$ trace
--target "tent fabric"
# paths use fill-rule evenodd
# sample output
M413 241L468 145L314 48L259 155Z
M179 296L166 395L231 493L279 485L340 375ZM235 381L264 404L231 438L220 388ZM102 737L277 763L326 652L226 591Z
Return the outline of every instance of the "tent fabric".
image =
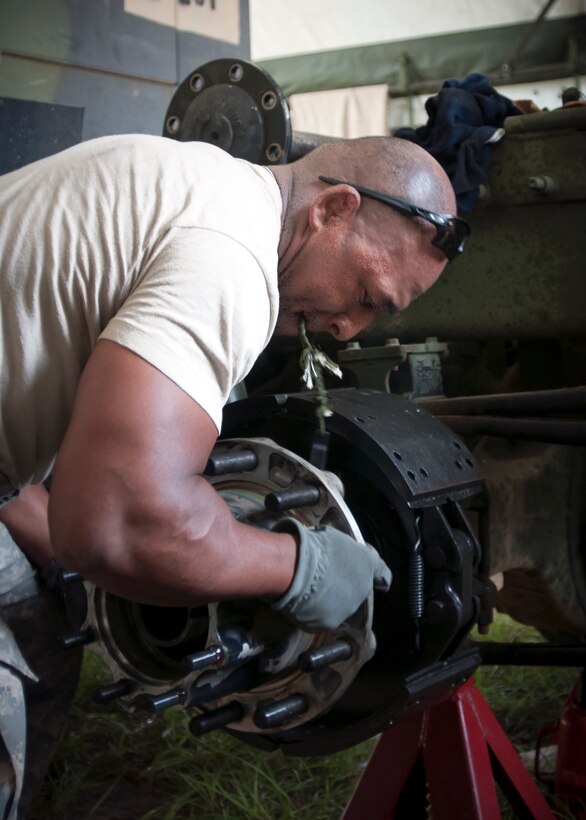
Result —
M386 84L332 90L303 94L292 95L289 100L293 126L295 130L343 138L353 138L388 134L388 88Z
M395 131L394 136L415 142L434 156L448 174L455 191L459 209L467 211L472 209L478 198L480 184L486 181L491 159L491 149L496 133L502 126L506 117L521 113L508 98L496 92L486 77L475 72L462 81L450 80L445 83L439 93L427 100L426 107L429 118L427 124L417 129L402 128Z
M418 0L409 4L399 0L331 0L248 0L250 11L252 60L258 61L295 55L344 49L378 43L408 41L414 38L435 37L460 32L483 31L520 24L529 27L543 11L545 0L499 0L493 3L482 3L477 0L451 0L441 3L436 0ZM584 0L557 0L547 8L546 20L575 16L586 12ZM126 0L130 2L153 5L153 0ZM174 3L176 0L157 0L157 6L162 2Z
M454 33L408 39L397 42L386 42L268 59L264 58L259 61L279 85L285 95L329 89L385 83L396 92L406 92L411 83L437 83L435 89L439 88L441 80L452 77L464 77L474 72L486 74L498 74L501 67L512 55L526 32L527 22L520 24L498 27L477 31L459 31ZM576 47L575 66L568 73L580 72L586 60L586 13L578 16L544 20L532 36L516 64L516 72L542 65L546 67L568 63L569 43L574 42Z

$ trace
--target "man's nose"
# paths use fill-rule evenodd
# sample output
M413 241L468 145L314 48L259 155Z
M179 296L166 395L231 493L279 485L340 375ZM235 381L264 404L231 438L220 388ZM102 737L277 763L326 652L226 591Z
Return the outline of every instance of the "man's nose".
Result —
M354 337L372 321L374 317L361 315L351 316L344 314L332 318L329 323L327 330L339 341L348 341Z

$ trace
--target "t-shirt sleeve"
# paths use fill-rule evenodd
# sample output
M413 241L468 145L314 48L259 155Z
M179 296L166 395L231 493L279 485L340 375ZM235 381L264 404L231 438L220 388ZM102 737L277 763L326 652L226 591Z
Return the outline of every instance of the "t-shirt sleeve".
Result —
M268 341L271 327L271 306L265 277L259 264L250 251L229 236L207 229L174 227L166 234L158 250L153 253L138 281L99 337L125 346L157 368L172 380L205 410L220 431L223 407L233 386L243 379Z

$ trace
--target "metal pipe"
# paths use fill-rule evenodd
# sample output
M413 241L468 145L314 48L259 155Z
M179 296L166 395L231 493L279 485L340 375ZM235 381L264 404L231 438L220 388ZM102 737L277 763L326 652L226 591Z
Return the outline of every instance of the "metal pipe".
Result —
M537 80L550 80L561 79L583 73L586 64L582 61L577 64L566 62L521 68L512 75L503 75L501 71L484 72L494 86L504 86ZM287 161L292 162L300 158L318 146L327 143L336 141L341 138L294 131L292 137L292 142ZM446 78L412 81L405 87L389 86L389 97L395 99L407 97L414 95L433 95L438 94Z
M523 52L526 46L540 25L547 13L557 0L547 0L539 15L534 19L526 29L521 39L517 45L513 54L504 64L508 70L512 72L516 62Z
M579 644L555 645L543 643L502 643L485 641L473 643L481 656L483 665L545 666L580 667L586 665L586 644Z
M448 416L438 415L438 419L455 432L462 435L484 435L515 439L571 445L586 445L586 421L555 419L523 419L494 416Z
M579 75L584 71L585 63L581 61L576 65L570 62L556 63L528 67L520 69L512 75L503 75L501 71L485 72L492 85L499 86L515 85L536 80L548 80L563 79L573 75L577 71ZM424 80L409 83L408 87L389 86L389 96L394 99L426 94L435 95L440 91L445 81L445 78ZM335 138L328 138L329 142Z
M536 416L581 411L586 415L586 386L527 392L495 394L446 398L419 399L418 403L425 409L435 415L506 415L510 416L523 415Z
M537 80L549 80L562 79L573 75L576 69L580 74L584 69L584 62L582 61L576 66L569 62L557 63L529 67L520 69L512 75L504 75L499 71L485 72L493 86L501 86L514 85ZM390 97L399 98L414 94L429 94L434 95L438 93L444 82L444 78L434 80L427 80L410 83L407 90L393 87L389 87Z

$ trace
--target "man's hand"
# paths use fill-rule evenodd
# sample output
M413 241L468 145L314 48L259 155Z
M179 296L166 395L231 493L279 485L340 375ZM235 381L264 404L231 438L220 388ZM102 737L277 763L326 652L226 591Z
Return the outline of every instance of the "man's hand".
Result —
M14 541L33 563L42 568L48 565L54 556L50 540L47 514L48 500L48 493L43 485L31 485L22 489L17 497L0 509L0 522L5 525Z
M300 628L310 632L336 628L356 611L374 588L388 592L392 579L391 571L371 546L361 544L351 537L331 527L320 529L304 527L292 517L278 523L274 531L289 532L299 537L297 564L292 584L284 595L272 604L272 608L279 611Z

